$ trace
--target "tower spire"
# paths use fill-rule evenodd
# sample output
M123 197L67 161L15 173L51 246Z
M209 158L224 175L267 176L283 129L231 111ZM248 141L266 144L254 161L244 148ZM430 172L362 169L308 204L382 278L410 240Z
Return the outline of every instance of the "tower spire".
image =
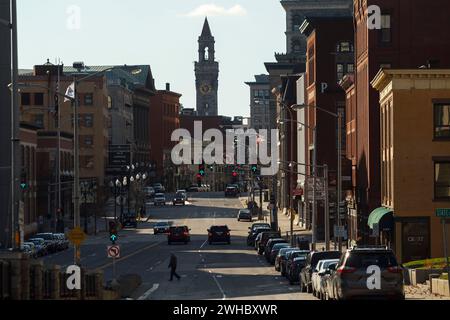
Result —
M201 37L204 38L208 37L212 37L212 35L209 24L207 17L206 16L204 23L202 32Z

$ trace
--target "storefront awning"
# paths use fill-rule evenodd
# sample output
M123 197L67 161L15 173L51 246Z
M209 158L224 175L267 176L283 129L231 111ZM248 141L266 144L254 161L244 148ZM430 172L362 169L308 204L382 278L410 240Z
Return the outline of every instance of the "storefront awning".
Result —
M393 213L393 210L389 208L385 207L382 207L375 209L370 215L368 219L368 225L372 230L375 224L379 224L381 219L386 215L390 213Z

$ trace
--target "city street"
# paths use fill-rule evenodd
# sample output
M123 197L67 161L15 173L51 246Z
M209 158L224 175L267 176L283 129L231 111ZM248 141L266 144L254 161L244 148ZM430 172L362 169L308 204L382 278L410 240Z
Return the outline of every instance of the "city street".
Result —
M150 213L150 220L140 224L138 230L125 230L120 232L118 243L121 247L121 258L117 262L117 275L130 274L141 275L143 283L131 298L145 300L202 300L206 299L223 300L243 299L254 300L308 300L315 299L312 295L300 293L297 285L289 286L288 282L274 271L273 267L268 265L263 257L258 256L252 248L246 246L246 236L251 222L237 222L237 211L243 207L237 198L225 199L222 194L200 193L191 198L188 205L175 207L171 205L156 208L149 205L146 211ZM97 268L103 269L107 283L112 278L112 261L106 257L106 248L110 243L107 233L88 240L82 247L82 265L91 270ZM153 235L153 223L160 220L167 220L176 225L185 225L191 228L191 244L177 244L169 246L165 235ZM207 229L212 225L228 225L231 230L232 240L231 245L214 244L210 246L207 242ZM73 263L73 249L50 256L45 259L46 263L66 266ZM172 252L178 257L178 274L183 278L179 281L169 282L169 259Z

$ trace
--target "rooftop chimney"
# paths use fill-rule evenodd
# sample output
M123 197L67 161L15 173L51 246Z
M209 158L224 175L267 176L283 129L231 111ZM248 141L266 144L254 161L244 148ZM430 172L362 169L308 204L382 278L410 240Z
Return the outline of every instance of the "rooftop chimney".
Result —
M166 83L166 91L170 91L170 83Z

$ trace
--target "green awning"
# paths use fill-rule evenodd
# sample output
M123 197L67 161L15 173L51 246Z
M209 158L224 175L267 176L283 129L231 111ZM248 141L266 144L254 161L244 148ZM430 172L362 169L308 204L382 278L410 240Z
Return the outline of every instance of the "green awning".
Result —
M393 213L393 210L389 208L385 207L382 207L375 209L370 215L368 219L368 225L372 230L374 225L375 224L379 224L381 219L387 214L392 213Z

